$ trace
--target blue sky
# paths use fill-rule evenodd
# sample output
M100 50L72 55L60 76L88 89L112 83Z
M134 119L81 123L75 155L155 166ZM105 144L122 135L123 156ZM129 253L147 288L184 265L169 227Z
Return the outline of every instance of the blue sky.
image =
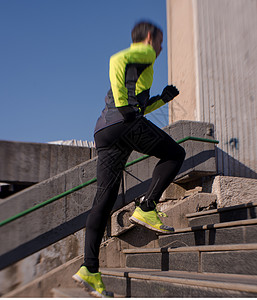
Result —
M166 0L101 0L97 1L81 0L0 0L0 140L32 142L45 142L76 139L92 141L94 128L97 119L104 107L104 97L110 86L108 74L109 59L112 54L130 46L131 40L130 32L135 23L142 19L152 20L162 28L164 33L163 51L156 61L154 68L155 72L151 95L159 94L168 83L167 58L166 13ZM167 125L167 105L147 117L161 127Z

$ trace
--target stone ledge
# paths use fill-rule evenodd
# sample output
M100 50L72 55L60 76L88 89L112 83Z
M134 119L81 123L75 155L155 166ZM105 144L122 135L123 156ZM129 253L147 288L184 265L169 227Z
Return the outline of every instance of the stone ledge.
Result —
M223 176L215 176L212 185L212 190L211 192L217 194L217 204L218 208L233 206L235 205L249 203L256 201L257 189L257 179L252 179L239 177Z

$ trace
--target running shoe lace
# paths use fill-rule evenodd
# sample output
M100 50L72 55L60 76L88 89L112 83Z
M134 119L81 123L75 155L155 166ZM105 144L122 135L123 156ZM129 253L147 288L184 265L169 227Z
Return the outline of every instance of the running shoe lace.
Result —
M157 214L161 217L167 217L167 214L158 210L157 207L156 203L154 201L155 206L155 210Z

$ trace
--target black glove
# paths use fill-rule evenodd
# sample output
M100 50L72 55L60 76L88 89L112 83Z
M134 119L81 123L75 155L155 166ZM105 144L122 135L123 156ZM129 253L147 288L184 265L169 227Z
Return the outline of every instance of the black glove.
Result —
M170 101L179 94L179 92L177 88L175 86L171 85L167 85L163 90L162 94L161 95L161 99L166 103Z
M137 113L136 112L131 106L125 106L121 107L118 107L119 112L122 114L124 118L124 122L131 122L135 120L136 118Z

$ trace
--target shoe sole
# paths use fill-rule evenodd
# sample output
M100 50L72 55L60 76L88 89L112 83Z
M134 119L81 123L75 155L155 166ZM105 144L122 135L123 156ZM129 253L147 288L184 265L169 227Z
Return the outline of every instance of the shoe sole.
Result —
M153 227L147 223L145 223L145 222L138 219L132 216L129 219L129 221L133 224L139 225L146 228L150 229L152 231L159 233L166 234L170 234L174 232L174 230L170 231L165 230L165 231L160 230L162 229L158 229L154 227Z
M76 274L71 277L77 282L75 283L78 283L83 286L88 293L92 296L98 298L105 298L105 296L101 294L91 287L87 282L82 279Z

